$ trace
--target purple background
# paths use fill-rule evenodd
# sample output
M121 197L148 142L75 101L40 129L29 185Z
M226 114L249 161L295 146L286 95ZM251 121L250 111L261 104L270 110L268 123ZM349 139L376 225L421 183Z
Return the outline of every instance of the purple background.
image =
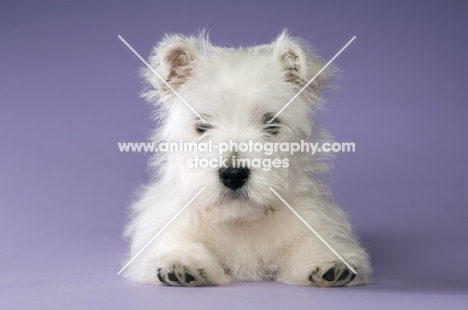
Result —
M468 309L467 195L468 63L468 5L466 1L268 1L252 3L248 1L215 2L173 1L1 1L0 10L0 309L130 309L184 308L225 309L363 308L378 309ZM127 245L120 238L134 190L148 179L145 169L147 154L119 154L117 142L144 141L153 125L149 117L150 108L136 95L143 88L136 71L143 65L116 37L120 34L145 58L165 31L191 33L202 27L209 28L213 43L235 45L269 42L285 27L312 43L323 58L330 59L354 34L358 38L334 63L344 71L338 90L329 93L330 104L321 119L340 141L355 141L357 153L338 155L331 181L337 201L347 212L373 258L375 283L366 287L329 289L294 287L272 283L236 283L223 287L193 289L146 286L124 280L116 275L125 257Z

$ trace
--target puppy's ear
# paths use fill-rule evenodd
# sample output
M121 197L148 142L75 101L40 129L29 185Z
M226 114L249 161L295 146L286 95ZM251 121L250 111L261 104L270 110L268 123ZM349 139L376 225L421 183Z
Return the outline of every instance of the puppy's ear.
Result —
M177 90L188 82L192 76L198 60L202 53L206 52L209 45L208 37L203 30L196 36L187 37L182 35L167 35L154 47L149 59L149 63L156 71L166 83L165 84L153 71L148 68L143 68L143 76L150 88L142 95L148 99L158 96L169 94L172 92L166 84L169 84L173 89Z
M274 55L283 67L285 81L293 84L300 89L312 79L319 70L323 67L324 63L313 51L306 43L297 38L291 38L286 29L272 42ZM315 95L319 95L322 88L327 80L332 74L333 69L326 69L311 83L308 89L312 91Z

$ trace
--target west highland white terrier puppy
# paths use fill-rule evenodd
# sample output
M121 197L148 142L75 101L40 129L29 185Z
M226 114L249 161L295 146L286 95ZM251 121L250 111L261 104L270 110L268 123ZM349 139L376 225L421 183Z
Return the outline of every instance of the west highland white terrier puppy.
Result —
M138 199L132 206L132 218L124 234L131 239L131 258L152 241L128 267L123 274L128 278L145 283L179 286L221 285L234 281L262 281L271 280L294 285L311 286L348 286L369 283L371 267L365 250L360 246L344 213L334 202L319 177L326 169L325 163L309 153L277 150L268 154L251 150L232 149L220 155L219 150L204 151L198 150L188 152L157 152L150 162L154 177L150 184L143 188ZM149 63L167 83L162 82L153 71L144 68L143 73L148 86L143 96L156 107L154 116L160 124L150 139L157 144L169 142L212 143L217 144L229 141L239 143L251 141L263 143L310 141L327 141L328 137L316 124L315 113L322 102L320 94L332 72L325 69L278 117L273 118L323 66L323 62L306 43L283 32L270 44L239 48L215 47L204 32L194 36L168 35L153 49ZM270 188L286 201L357 273L352 272L284 203ZM271 169L255 166L234 166L235 159L276 160L277 165ZM202 159L225 160L225 166L207 167L193 166L194 158ZM166 225L203 187L204 189L171 224ZM163 228L165 228L157 238L152 238Z

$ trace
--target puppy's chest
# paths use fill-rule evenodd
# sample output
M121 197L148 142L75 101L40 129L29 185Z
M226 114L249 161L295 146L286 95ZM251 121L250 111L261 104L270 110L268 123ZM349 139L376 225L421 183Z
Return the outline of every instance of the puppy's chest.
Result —
M288 236L283 235L259 229L250 229L246 227L238 228L219 232L216 237L210 239L208 246L219 259L229 265L267 265L274 264L288 240Z

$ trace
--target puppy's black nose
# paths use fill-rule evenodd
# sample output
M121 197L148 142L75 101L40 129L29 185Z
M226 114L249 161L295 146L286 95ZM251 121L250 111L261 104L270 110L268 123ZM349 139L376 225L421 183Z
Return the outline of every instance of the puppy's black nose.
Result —
M246 182L249 176L250 172L248 168L237 168L229 167L227 168L221 168L219 171L219 175L220 179L226 187L231 188L229 189L235 190L243 186Z

